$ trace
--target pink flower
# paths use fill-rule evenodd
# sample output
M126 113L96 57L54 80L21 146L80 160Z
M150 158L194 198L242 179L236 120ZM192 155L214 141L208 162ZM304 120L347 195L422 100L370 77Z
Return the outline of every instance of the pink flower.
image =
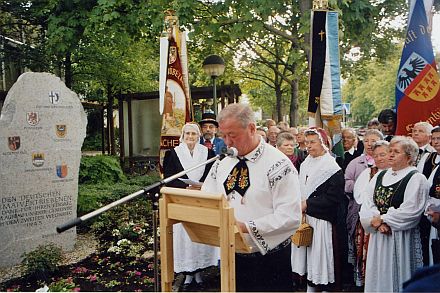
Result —
M74 292L80 292L80 288L78 287L76 287L71 290Z
M66 283L70 284L73 283L73 278L72 277L68 277L66 280Z
M96 281L97 280L97 276L94 274L95 275L90 275L86 278L92 282Z
M140 276L143 274L139 271L134 271L134 272L136 276Z
M84 273L88 272L88 269L84 267L77 267L73 269L72 272L76 274Z
M151 263L149 263L147 267L149 269L154 269L154 265Z

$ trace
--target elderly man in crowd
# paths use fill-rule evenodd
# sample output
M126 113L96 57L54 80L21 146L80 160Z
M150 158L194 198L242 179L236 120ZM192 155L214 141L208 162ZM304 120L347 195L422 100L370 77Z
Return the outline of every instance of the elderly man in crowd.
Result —
M342 139L344 151L344 158L340 157L337 158L337 162L344 172L349 163L355 158L359 156L363 153L363 147L360 147L355 130L352 128L344 128L342 131ZM361 141L360 144L362 144Z
M218 126L218 122L216 120L216 115L212 113L202 113L202 120L198 122L202 130L202 136L200 139L200 143L204 145L209 149L214 151L216 155L221 154L222 148L226 146L222 138L216 137L217 130Z
M426 122L417 122L414 126L410 135L417 144L419 148L419 152L415 164L419 172L423 172L423 167L426 160L430 153L435 152L435 149L430 145L431 139L431 132L433 127L430 123Z
M299 226L301 218L301 199L299 187L298 173L289 159L277 149L269 146L256 132L256 124L253 111L249 106L241 104L230 104L221 111L218 118L220 130L228 147L235 147L238 151L238 157L227 157L214 164L202 188L205 191L225 195L231 207L233 207L237 224L254 251L250 254L236 254L236 291L292 291L290 254L291 250L290 237Z
M280 129L276 126L270 126L267 132L268 143L273 146L276 147L276 143L278 134L280 133Z

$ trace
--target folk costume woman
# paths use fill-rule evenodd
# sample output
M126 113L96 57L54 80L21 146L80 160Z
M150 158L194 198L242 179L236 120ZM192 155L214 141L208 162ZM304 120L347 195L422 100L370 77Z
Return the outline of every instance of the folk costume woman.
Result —
M314 228L312 244L308 247L297 247L292 244L292 271L302 276L307 274L308 286L308 290L314 291L314 286L320 286L322 290L328 290L329 285L335 282L335 269L334 244L333 242L335 230L332 224L336 223L338 206L344 193L344 180L343 173L333 157L329 154L328 149L324 142L326 139L324 130L319 129L305 130L305 141L309 155L307 157L301 165L301 169L299 177L300 181L300 187L302 198L302 210L306 215L307 222Z
M184 273L186 277L181 291L193 291L196 289L203 289L203 285L200 271L206 267L217 265L219 256L217 248L202 244L192 242L181 224L174 224L173 229L174 263L174 271L177 273ZM214 152L199 143L201 133L198 125L194 123L188 123L183 126L179 145L165 154L163 165L165 178L203 162L215 156ZM204 166L190 172L181 178L190 179L197 182L203 182L209 171L212 164ZM168 186L180 188L186 188L189 186L182 181L177 179L168 184ZM196 284L192 281L195 277Z
M365 287L366 292L380 291L384 292L401 291L403 282L409 279L416 269L423 266L420 236L418 224L426 203L428 191L428 184L426 179L413 165L418 153L417 144L410 138L398 136L391 139L389 156L391 168L377 173L370 182L365 192L364 201L361 208L361 214L372 214L371 221L362 221L365 230L371 231L369 242L366 266Z
M378 172L389 168L389 160L388 155L389 149L389 142L384 140L380 140L375 142L372 148L372 156L374 160L374 164L363 171L357 178L353 188L353 197L359 206L366 200L362 197L370 181L374 176ZM361 214L357 218L354 237L355 252L354 259L354 278L356 286L363 286L365 279L365 272L369 238L369 234L365 232L360 222Z
M364 282L364 278L362 274L362 269L363 245L362 245L364 233L363 229L359 222L359 217L358 215L361 203L359 198L354 196L354 186L362 172L367 169L371 171L376 169L371 167L374 167L373 150L374 143L384 138L381 132L375 129L371 129L366 131L363 142L364 146L364 153L351 161L348 165L345 171L345 193L348 199L347 223L348 239L348 262L353 265L354 271L354 282L356 286L362 286Z

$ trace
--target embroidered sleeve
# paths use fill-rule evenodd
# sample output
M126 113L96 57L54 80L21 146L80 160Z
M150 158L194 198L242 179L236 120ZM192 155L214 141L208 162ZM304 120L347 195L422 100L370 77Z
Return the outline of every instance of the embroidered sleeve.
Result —
M280 159L282 160L276 162L275 164L271 166L267 173L267 176L269 181L269 185L271 189L281 180L287 176L289 174L295 173L296 171L292 166L292 165L288 163L287 159Z
M269 249L269 247L268 245L264 239L264 237L260 234L254 221L249 221L248 224L250 231L249 232L253 234L253 238L258 242L259 246L263 248L266 253Z

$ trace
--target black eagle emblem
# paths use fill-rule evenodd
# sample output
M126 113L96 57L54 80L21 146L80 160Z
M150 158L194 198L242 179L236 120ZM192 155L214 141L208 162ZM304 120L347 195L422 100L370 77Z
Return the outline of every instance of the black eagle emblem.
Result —
M399 76L398 81L400 88L405 89L414 79L422 70L424 68L425 62L420 57L416 57L411 59L410 58L409 65L401 69L402 74Z

